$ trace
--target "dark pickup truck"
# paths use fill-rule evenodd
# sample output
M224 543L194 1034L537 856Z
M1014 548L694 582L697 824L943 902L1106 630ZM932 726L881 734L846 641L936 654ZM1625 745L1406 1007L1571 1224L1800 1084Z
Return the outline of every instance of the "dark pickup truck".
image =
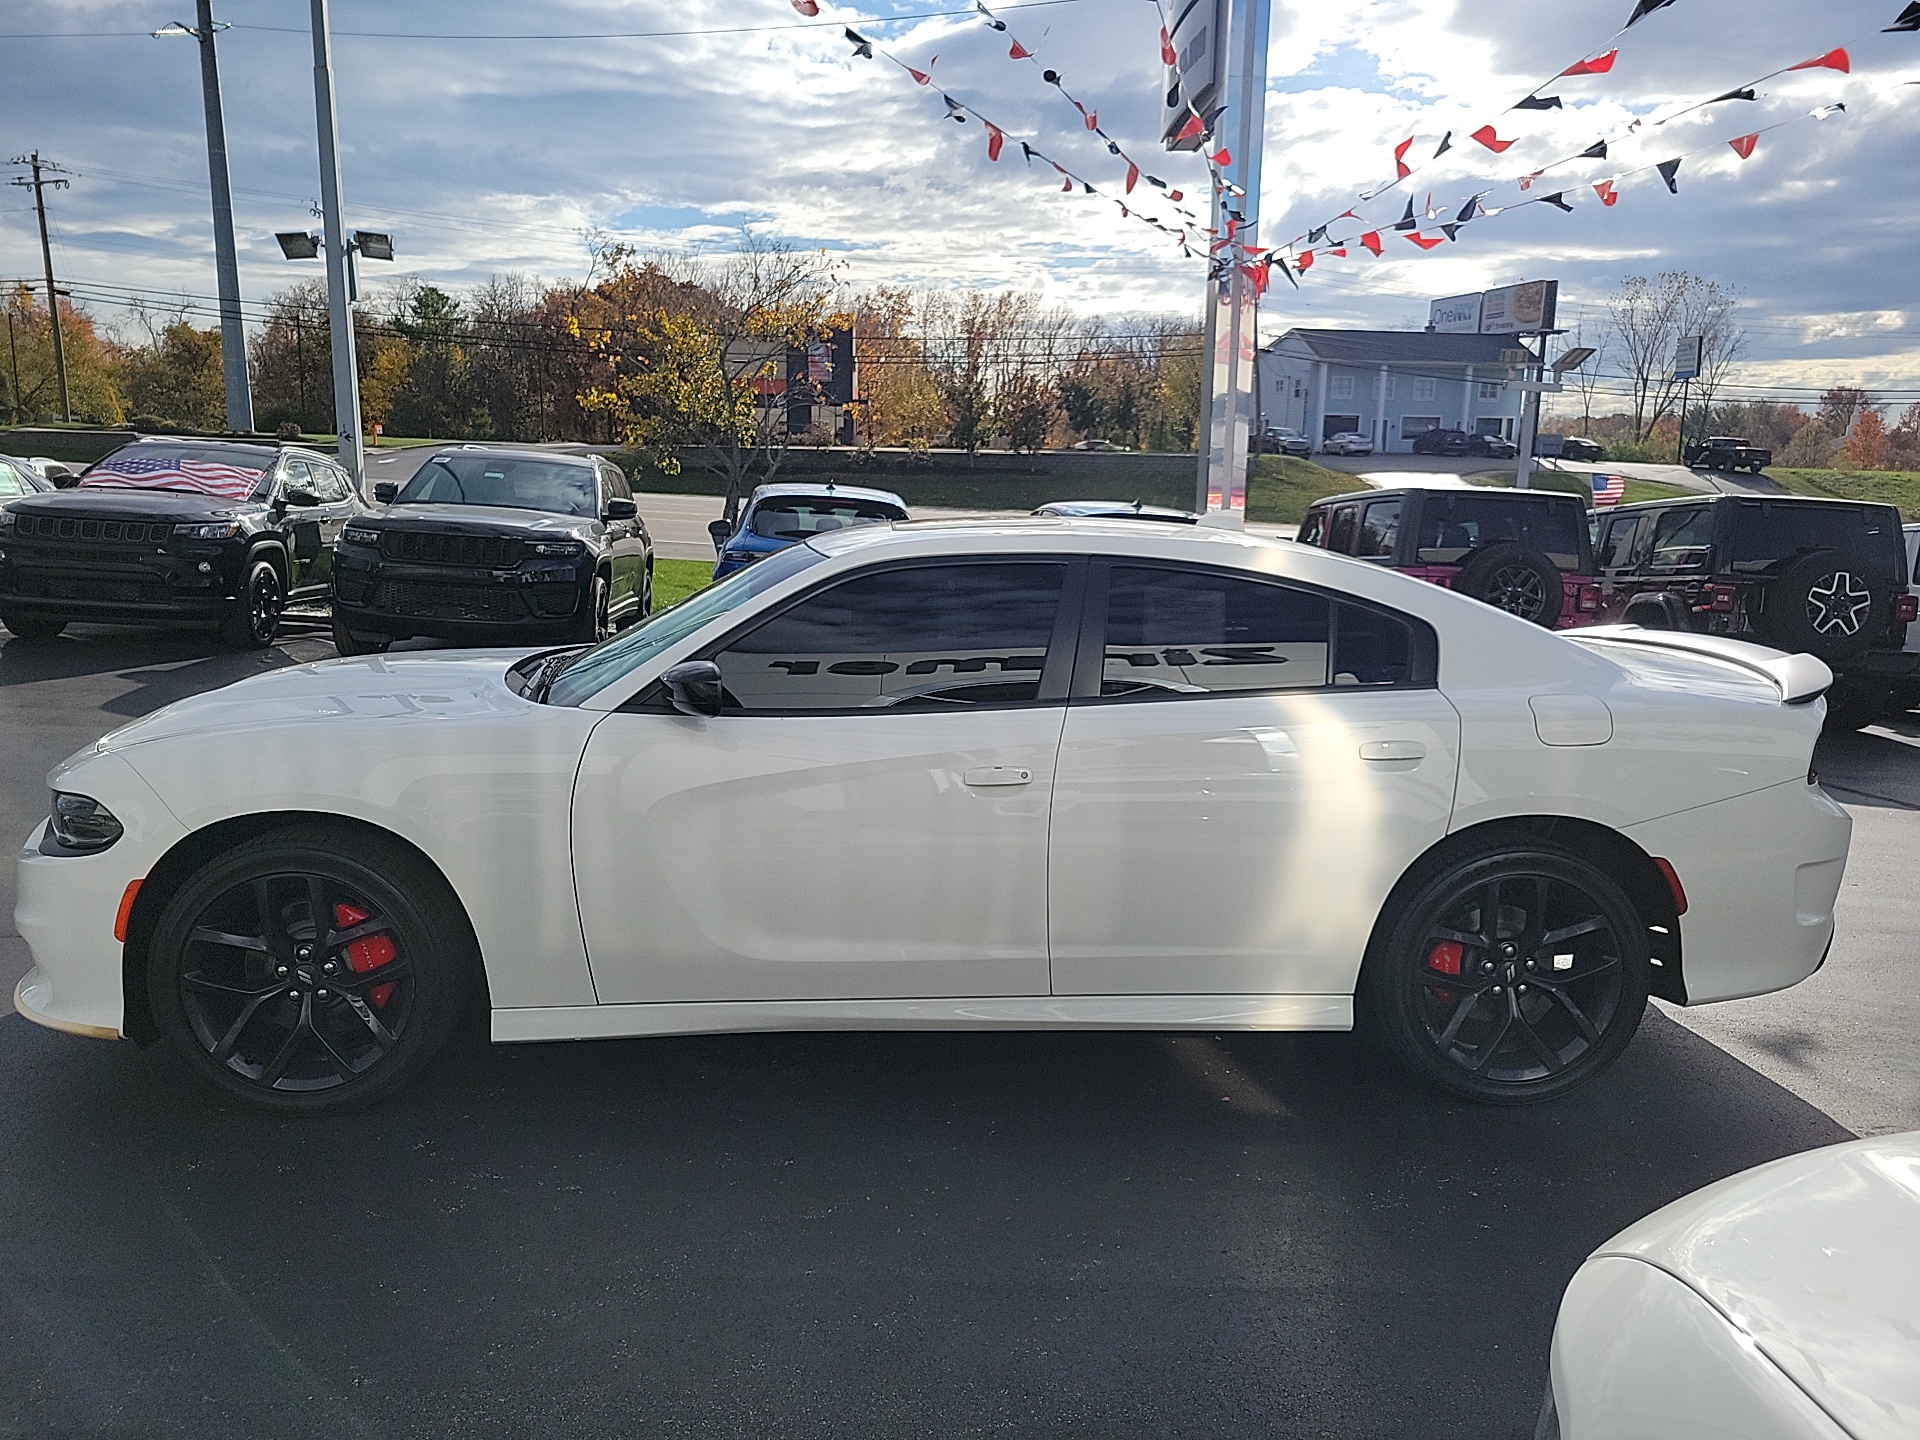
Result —
M1758 476L1773 461L1771 449L1752 445L1743 438L1722 436L1708 438L1686 448L1685 455L1686 463L1690 468L1729 471L1747 470Z

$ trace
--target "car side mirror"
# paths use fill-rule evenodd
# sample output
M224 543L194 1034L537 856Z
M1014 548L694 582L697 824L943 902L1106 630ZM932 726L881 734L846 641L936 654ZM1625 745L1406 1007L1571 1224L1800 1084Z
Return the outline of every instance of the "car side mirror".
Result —
M394 482L379 482L373 486L373 495L376 502L382 504L391 504L399 492L399 485Z
M715 519L709 523L707 528L717 553L723 550L732 533L732 526L724 519Z
M314 508L322 503L317 495L308 489L290 488L282 492L281 500L284 505L297 508Z
M720 669L712 660L684 662L671 667L660 677L669 689L675 708L684 714L717 717L723 706L723 689Z
M602 518L608 521L622 521L634 519L637 515L637 505L632 499L614 497L607 500L603 509Z

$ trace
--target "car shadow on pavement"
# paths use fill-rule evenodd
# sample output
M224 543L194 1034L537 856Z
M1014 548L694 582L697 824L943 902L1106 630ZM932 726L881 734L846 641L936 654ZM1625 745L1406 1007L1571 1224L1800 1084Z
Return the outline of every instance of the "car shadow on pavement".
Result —
M334 656L330 637L309 627L291 627L265 650L236 651L221 648L216 638L202 632L76 625L52 641L30 641L0 633L0 687L110 675L134 687L100 702L99 709L126 718L138 718L174 701L270 670Z
M206 1092L163 1050L77 1040L0 1018L0 1216L0 1419L19 1431L314 1434L837 1436L927 1434L1521 1437L1531 1435L1559 1293L1585 1254L1623 1225L1701 1184L1777 1156L1849 1137L1824 1115L1652 1010L1625 1058L1577 1096L1543 1108L1495 1109L1462 1104L1403 1082L1348 1035L981 1033L755 1035L502 1047L464 1040L414 1089L370 1111L309 1122L264 1118Z

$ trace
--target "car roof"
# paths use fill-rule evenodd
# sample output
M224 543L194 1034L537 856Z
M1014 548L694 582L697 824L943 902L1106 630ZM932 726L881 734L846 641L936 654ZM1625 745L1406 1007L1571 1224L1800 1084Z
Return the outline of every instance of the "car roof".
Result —
M1148 518L1184 523L1195 523L1197 518L1193 513L1175 508L1114 500L1048 501L1033 513L1072 518Z
M592 455L527 446L505 446L462 443L435 447L430 459L445 455L477 452L504 458L541 460L592 466L598 458Z
M1720 502L1756 502L1800 507L1867 506L1883 509L1891 507L1890 502L1874 501L1841 497L1826 497L1746 492L1701 492L1683 496L1667 497L1611 507L1611 513L1626 511L1640 511L1684 505L1710 504Z
M1420 493L1455 495L1464 493L1489 495L1512 499L1570 501L1585 504L1581 496L1570 492L1549 490L1517 490L1505 487L1473 486L1469 485L1410 482L1406 484L1322 497L1312 502L1309 508L1314 509L1345 503Z
M826 482L813 483L801 482L778 482L759 486L752 493L750 504L769 498L788 497L811 497L864 500L895 505L903 511L907 509L906 503L898 494L874 488Z

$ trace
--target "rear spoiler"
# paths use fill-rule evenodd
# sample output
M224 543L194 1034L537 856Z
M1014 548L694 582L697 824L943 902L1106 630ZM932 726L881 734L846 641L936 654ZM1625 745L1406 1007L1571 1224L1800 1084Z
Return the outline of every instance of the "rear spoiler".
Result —
M1726 637L1673 630L1649 629L1634 625L1607 625L1562 632L1565 638L1581 642L1591 640L1692 654L1721 661L1767 679L1779 689L1783 705L1807 704L1825 694L1836 678L1828 666L1812 654L1782 652L1765 646Z

